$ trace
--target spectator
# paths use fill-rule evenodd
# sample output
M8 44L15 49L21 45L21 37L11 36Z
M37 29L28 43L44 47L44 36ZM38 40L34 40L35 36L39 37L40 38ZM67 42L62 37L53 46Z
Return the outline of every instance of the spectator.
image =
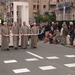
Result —
M53 38L52 31L50 31L49 34L49 43L52 44L53 42Z
M60 34L58 29L57 27L54 31L53 38L53 44L57 44L59 41Z
M64 24L62 24L62 27L60 31L60 43L63 44L63 32Z
M70 33L70 44L73 45L74 37L74 27L73 22L70 22L69 35Z
M39 30L39 39L42 40L44 36L44 28L41 27Z
M61 28L58 22L56 22L56 26L60 32Z
M45 36L44 43L48 42L48 40L46 42L46 39L48 39L49 32L51 30L49 25L47 21L45 24Z
M66 38L68 34L68 28L65 21L64 23L63 21L63 26L64 24L63 29L63 37L64 45L67 45L67 39Z

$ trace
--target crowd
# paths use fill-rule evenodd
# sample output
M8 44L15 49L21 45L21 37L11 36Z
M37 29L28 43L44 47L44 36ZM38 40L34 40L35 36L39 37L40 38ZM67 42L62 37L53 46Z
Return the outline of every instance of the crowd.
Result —
M22 49L26 49L27 48L29 36L31 37L31 48L37 48L37 43L39 31L38 26L37 28L36 23L33 23L33 26L29 28L27 24L26 26L26 22L23 22L23 25L20 27L17 22L15 22L12 24L14 25L9 27L7 23L7 22L2 23L5 25L1 26L0 24L0 32L2 36L1 49L2 50L7 51L5 50L9 51L9 48L10 36L12 37L13 37L13 45L16 50L19 46L19 36L21 36L21 47ZM12 33L12 36L10 34L10 29Z
M65 21L64 23L63 21L62 25L58 25L60 24L57 22L52 22L50 26L48 23L49 22L45 22L43 26L41 27L40 28L40 33L39 38L40 40L44 39L44 43L50 42L48 43L53 44L58 44L59 43L63 45L67 45L68 44L72 46L75 46L74 42L75 34L75 27L73 23L74 22L70 22L68 26Z
M36 23L34 23L31 25L26 25L26 23L24 20L23 25L19 26L17 22L14 22L12 26L9 27L7 23L7 22L2 23L5 25L1 25L0 23L0 34L2 35L1 50L5 50L9 51L9 46L10 38L11 34L10 36L10 31L11 29L13 40L13 47L16 49L18 49L19 45L19 36L21 36L21 48L23 49L27 49L28 41L30 38L31 40L31 48L37 48L37 43L38 39L41 40L45 41L43 42L45 43L49 42L49 44L57 44L59 43L63 45L67 45L68 44L72 46L75 46L74 42L75 34L75 27L73 23L74 22L70 22L68 26L66 23L67 22L63 22L61 26L58 22L52 22L50 26L48 22L45 22L43 25L43 26L38 25L38 27ZM68 41L69 43L66 42Z

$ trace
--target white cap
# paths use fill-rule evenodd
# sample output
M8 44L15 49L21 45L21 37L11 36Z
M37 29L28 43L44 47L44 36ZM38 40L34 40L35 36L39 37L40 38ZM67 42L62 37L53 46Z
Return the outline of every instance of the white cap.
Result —
M51 23L54 24L54 22Z
M3 22L3 24L7 24L7 22Z
M70 25L73 25L73 22L70 22Z

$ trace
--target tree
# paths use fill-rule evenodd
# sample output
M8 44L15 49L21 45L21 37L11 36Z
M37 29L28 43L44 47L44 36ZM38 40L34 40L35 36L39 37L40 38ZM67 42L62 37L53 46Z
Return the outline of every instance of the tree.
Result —
M35 14L37 15L33 18L35 19L37 23L45 22L48 21L49 23L53 21L56 21L56 16L54 11L50 13L49 12L45 12L44 15L41 15L39 9Z
M45 12L44 15L45 16L49 17L48 18L48 20L49 22L56 21L56 16L54 11L52 12L48 13L50 12Z
M36 15L34 18L38 24L39 23L42 22L42 17L44 16L41 15L39 10L35 13Z

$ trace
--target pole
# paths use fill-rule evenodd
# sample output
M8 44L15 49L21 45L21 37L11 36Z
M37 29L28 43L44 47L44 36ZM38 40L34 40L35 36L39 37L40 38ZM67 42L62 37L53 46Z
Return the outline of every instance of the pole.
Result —
M63 9L63 20L65 20L65 16L66 6L64 4Z
M49 12L50 10L50 0L49 1Z
M10 26L11 24L11 9L10 11ZM11 0L10 1L10 10L11 8Z
M50 0L49 1L49 15L50 13ZM50 24L50 14L49 16L49 26Z

